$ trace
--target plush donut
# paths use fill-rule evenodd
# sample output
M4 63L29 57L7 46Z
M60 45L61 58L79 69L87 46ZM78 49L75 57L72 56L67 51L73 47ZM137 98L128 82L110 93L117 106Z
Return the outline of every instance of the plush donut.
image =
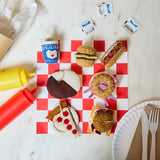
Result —
M61 99L67 98L75 96L80 89L80 81L79 77L75 72L71 71L56 71L58 72L54 72L48 79L47 84L48 93L49 91L50 95L56 98Z
M104 73L99 74L95 75L91 81L90 85L92 89L92 91L94 94L95 95L102 98L109 97L111 94L112 96L112 94L115 89L115 83L113 77L111 75Z
M92 98L94 95L102 99L104 99L106 106L110 105L108 103L108 99L111 99L116 100L116 98L112 96L113 93L118 83L118 79L115 77L106 73L107 72L101 72L96 74L91 78L91 79L89 83L89 88L83 92L85 93L89 91L91 92L91 95L87 98Z
M105 109L99 109L101 110L97 110L93 115L93 118L91 126L92 130L93 130L97 133L100 134L104 132L106 132L111 129L114 123L113 120L113 111Z

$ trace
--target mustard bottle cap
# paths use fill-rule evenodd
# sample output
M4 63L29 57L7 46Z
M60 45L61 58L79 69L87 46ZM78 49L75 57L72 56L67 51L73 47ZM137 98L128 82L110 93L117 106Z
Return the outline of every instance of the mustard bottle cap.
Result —
M36 74L34 73L30 73L28 74L24 71L26 70L21 69L20 72L20 77L22 85L29 83L28 82L28 78L32 77Z
M36 74L34 73L30 73L26 75L29 77L32 77Z

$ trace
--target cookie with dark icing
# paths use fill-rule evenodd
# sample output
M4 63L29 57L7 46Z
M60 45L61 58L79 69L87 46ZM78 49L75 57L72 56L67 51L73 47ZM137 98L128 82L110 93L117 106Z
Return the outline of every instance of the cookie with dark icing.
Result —
M47 85L48 93L49 91L50 95L56 98L61 99L67 98L75 96L80 89L80 81L79 77L75 72L71 71L57 71L59 72L55 72L48 78Z

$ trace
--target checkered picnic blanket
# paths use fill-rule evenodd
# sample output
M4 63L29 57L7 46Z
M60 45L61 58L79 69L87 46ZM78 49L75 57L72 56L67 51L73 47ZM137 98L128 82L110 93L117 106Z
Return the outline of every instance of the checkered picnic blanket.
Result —
M59 40L59 48L60 52L59 59L58 63L54 64L45 64L41 48L40 43L38 43L37 57L37 85L40 89L40 92L36 101L37 112L36 131L37 134L45 134L54 133L50 125L48 120L45 118L51 110L57 106L61 100L55 98L50 95L47 90L46 85L49 75L56 71L61 70L72 70L78 74L82 82L82 86L80 90L74 97L67 99L68 105L73 106L78 114L79 116L79 126L83 134L87 134L88 122L92 106L97 106L95 105L101 104L105 105L104 101L100 100L99 98L95 98L89 99L88 97L90 93L83 93L88 87L89 82L91 78L95 73L105 71L110 74L112 74L118 78L119 84L115 93L113 96L117 98L117 101L109 99L109 109L114 109L115 111L116 122L113 127L111 133L113 134L118 123L122 116L127 112L128 108L128 64L127 55L128 51L127 46L127 41L123 41L126 46L126 51L111 68L107 69L105 66L100 63L100 58L110 46L114 43L113 41L97 40L93 40L92 43L93 46L97 51L98 60L96 60L94 67L84 68L86 67L81 67L76 64L76 60L74 56L79 46L85 43L83 40Z

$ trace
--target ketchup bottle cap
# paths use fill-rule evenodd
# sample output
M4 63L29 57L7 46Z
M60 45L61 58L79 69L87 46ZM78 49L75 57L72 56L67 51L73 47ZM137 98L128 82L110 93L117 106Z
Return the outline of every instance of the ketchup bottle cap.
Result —
M23 91L23 92L28 99L32 102L36 99L35 98L33 94L39 89L37 86L36 88L31 91L29 91L26 87Z

